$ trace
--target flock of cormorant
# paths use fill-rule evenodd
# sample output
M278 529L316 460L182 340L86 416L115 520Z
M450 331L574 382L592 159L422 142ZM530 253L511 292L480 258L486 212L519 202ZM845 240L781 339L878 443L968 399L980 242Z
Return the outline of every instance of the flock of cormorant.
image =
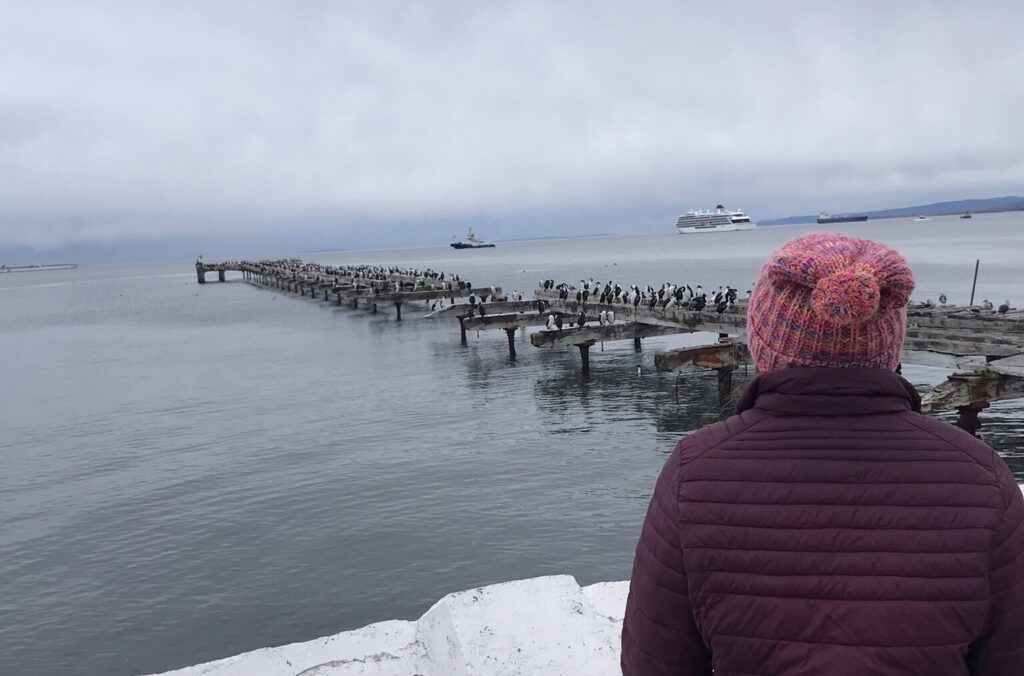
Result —
M557 292L559 299L563 301L574 299L581 304L592 303L603 308L597 317L601 326L613 324L616 319L614 308L619 305L636 310L642 306L647 309L665 311L677 307L684 310L701 311L711 307L718 314L729 312L738 300L738 290L730 286L719 286L717 291L709 294L699 283L695 288L685 284L664 283L657 289L650 285L642 289L634 284L626 288L613 281L597 282L592 278L588 280L581 280L579 286L571 286L563 282L556 284L553 279L542 280L539 285L542 291L550 293ZM550 330L562 328L562 317L557 313L548 316L546 327ZM586 325L587 317L582 310L577 316L574 323L579 329ZM751 290L745 295L749 298Z

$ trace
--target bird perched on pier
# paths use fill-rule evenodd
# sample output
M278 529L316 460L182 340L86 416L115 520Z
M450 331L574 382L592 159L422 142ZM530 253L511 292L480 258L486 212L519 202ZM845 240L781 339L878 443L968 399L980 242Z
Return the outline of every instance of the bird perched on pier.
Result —
M717 314L724 314L728 310L732 303L726 298L722 298L721 300L717 302L715 306L715 310Z
M578 315L576 324L578 328L583 328L586 322L586 315L584 311L580 311Z
M468 298L469 304L472 305L476 305L477 301L477 297L475 293L471 293Z
M483 303L481 303L477 305L477 307L478 311L481 318L485 316L485 307Z
M695 297L691 304L691 309L698 311L702 311L707 304L707 299L705 295L702 294Z
M556 328L555 318L554 314L549 314L547 318L545 328L548 330L555 330Z
M1004 303L999 306L997 310L999 314L1004 315L1008 313L1010 309L1010 303L1008 299Z
M940 294L938 299L939 303L943 306L947 304L947 296L943 293L941 294Z
M601 310L599 314L599 324L602 326L606 325L607 321L607 311L603 310Z
M561 314L557 314L554 319L555 327L556 329L561 330L563 326L563 319Z
M985 311L991 311L993 308L993 304L987 299L986 299L982 301L981 305L981 309Z
M612 325L615 321L615 314L613 310L606 310L606 316L607 324Z

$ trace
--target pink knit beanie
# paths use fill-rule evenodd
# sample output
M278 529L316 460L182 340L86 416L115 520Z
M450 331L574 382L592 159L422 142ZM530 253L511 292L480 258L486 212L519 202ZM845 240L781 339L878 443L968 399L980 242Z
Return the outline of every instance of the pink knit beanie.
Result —
M757 368L763 372L794 366L895 368L899 364L906 323L906 306L914 286L912 272L904 258L894 249L869 240L832 233L811 233L789 241L770 257L759 274L750 301L747 318L747 343Z

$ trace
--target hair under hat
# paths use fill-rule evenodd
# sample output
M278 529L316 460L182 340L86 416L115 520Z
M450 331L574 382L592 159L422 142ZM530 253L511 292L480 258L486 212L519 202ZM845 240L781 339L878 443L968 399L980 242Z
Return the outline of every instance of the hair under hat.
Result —
M893 248L868 240L835 233L810 233L787 242L769 258L760 272L750 300L747 317L747 342L757 369L767 371L793 366L866 367L894 369L899 363L906 322L906 306L914 286L912 271L902 256Z

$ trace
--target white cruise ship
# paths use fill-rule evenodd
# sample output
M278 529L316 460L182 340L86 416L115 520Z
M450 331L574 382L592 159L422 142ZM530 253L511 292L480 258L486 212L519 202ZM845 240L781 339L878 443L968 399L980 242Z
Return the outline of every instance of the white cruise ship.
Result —
M720 232L746 230L754 229L757 225L741 210L729 211L721 205L717 205L714 211L691 211L679 217L676 224L679 233L686 234L709 232Z

